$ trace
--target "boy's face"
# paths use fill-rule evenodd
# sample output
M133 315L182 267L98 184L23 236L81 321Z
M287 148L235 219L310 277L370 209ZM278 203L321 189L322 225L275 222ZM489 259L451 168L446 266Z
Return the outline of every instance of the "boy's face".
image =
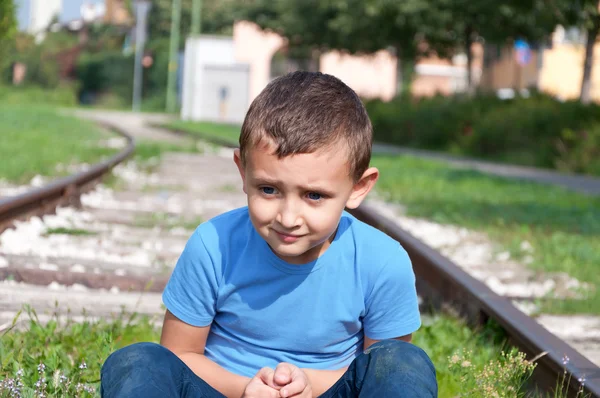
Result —
M234 158L243 180L244 191L247 195L250 218L256 230L267 242L273 251L286 262L294 264L302 264L315 260L328 248L336 230L344 207L354 208L358 206L377 180L378 172L376 168L369 168L355 185L350 175L347 150L341 145L334 145L329 148L315 153L293 155L279 159L273 152L273 148L268 146L258 146L247 151L245 165L241 161L238 149L235 153Z

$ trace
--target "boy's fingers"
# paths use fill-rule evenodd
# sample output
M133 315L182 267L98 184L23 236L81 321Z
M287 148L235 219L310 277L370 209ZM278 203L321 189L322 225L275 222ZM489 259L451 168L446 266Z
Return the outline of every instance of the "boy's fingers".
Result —
M281 388L275 383L274 382L274 377L275 371L270 368L266 367L260 369L256 376L266 385L273 388L277 389Z
M301 393L305 390L307 386L305 378L298 378L282 388L280 391L280 396L285 398L295 396Z
M274 381L281 386L288 384L292 381L292 370L289 364L283 363L279 363L274 372Z

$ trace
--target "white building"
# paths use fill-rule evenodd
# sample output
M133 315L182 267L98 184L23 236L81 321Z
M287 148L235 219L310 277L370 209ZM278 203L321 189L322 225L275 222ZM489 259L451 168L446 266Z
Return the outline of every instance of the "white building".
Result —
M191 37L186 40L182 92L182 104L181 117L186 120L201 120L240 124L243 120L248 106L249 96L249 65L236 59L234 41L232 37L202 35L198 37Z
M63 0L17 0L16 3L20 29L31 34L37 34L49 27L50 24L53 19L60 17L63 6Z

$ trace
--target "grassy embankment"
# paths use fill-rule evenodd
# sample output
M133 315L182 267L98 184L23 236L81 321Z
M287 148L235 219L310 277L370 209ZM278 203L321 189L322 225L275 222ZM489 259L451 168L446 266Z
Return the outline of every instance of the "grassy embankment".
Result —
M118 151L98 144L115 136L100 129L90 122L58 113L54 108L32 105L1 104L0 109L0 175L0 179L4 179L14 183L26 183L36 175L55 177L69 174L67 166L85 163L94 164Z

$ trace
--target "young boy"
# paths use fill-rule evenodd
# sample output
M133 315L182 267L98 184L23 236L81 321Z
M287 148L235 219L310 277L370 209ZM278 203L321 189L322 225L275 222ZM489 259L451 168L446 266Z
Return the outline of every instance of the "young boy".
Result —
M296 72L272 81L251 104L241 130L240 147L234 155L249 205L223 214L201 224L190 238L162 295L167 308L160 344L140 343L118 350L108 358L102 369L102 394L106 397L355 397L437 397L435 369L425 352L410 343L412 334L421 326L413 271L408 255L396 241L343 211L358 207L378 179L378 169L370 167L372 127L365 109L357 95L337 78L322 73Z

